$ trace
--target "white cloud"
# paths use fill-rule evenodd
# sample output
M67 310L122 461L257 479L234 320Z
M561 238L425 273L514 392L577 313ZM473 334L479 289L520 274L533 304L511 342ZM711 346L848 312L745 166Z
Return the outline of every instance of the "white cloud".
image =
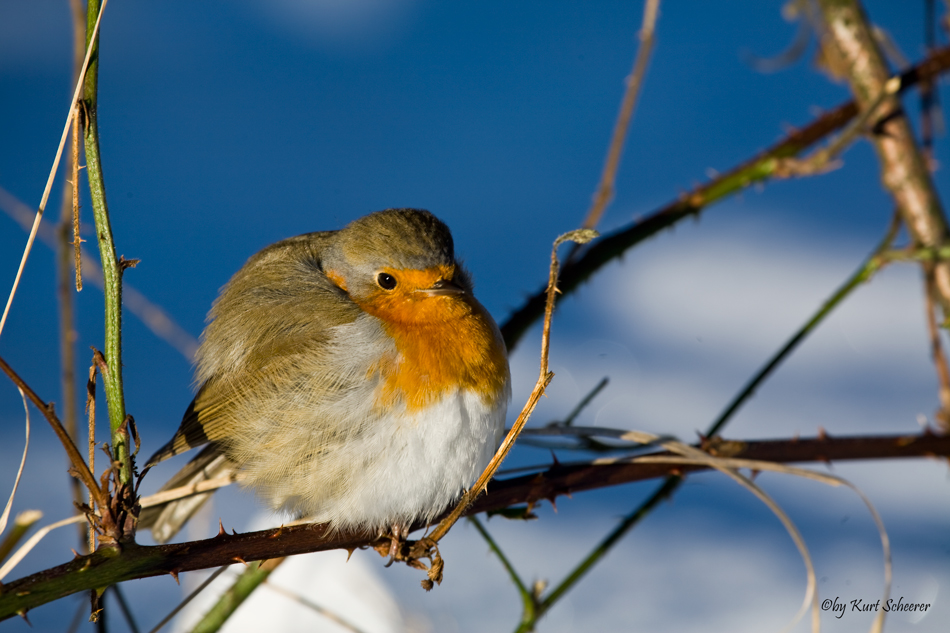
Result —
M272 0L263 3L253 2L250 6L254 11L259 11L277 27L289 34L309 42L326 45L336 48L368 48L375 49L390 42L406 23L416 4L416 0Z
M605 306L624 327L632 322L649 331L645 336L673 347L695 347L696 342L729 350L734 357L760 357L779 348L856 269L862 257L853 255L854 247L842 249L832 243L803 245L804 239L782 240L781 226L741 233L704 231L665 241L662 249L654 247L610 276L618 291L604 294ZM808 351L814 370L829 371L870 358L908 366L926 354L920 273L913 267L897 265L856 290L815 334Z

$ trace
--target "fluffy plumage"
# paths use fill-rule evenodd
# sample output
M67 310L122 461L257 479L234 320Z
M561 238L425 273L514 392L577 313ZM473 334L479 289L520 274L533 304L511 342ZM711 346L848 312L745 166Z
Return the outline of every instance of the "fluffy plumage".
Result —
M427 211L399 209L370 214L339 231L307 234L271 245L252 257L224 288L211 310L198 355L197 379L202 385L174 437L148 461L153 464L194 447L209 445L166 488L235 472L274 508L341 527L381 530L435 517L477 476L493 454L503 428L510 386L506 354L497 326L472 293L471 281L456 259L449 228ZM139 525L152 528L156 541L168 540L208 496L199 496L144 511Z

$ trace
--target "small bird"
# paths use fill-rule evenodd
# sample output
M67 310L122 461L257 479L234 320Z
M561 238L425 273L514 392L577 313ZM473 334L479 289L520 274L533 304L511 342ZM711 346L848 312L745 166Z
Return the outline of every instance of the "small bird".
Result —
M340 529L360 529L402 538L415 521L431 521L467 488L488 463L500 440L511 390L506 347L495 322L473 295L471 279L456 257L449 227L426 210L388 209L357 219L341 230L306 234L273 244L253 256L224 287L210 311L197 356L196 382L201 385L173 438L150 458L147 467L204 444L205 448L162 488L169 489L231 475L252 488L274 509ZM155 541L167 542L211 494L205 493L142 510L139 526L151 529Z

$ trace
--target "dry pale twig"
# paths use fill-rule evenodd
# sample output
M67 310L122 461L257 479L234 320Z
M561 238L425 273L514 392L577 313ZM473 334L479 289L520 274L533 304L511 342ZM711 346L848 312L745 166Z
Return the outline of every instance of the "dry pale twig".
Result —
M103 11L108 1L103 0L99 16L95 23L79 77L69 107L69 112L49 176L20 263L16 276L3 313L0 319L0 335L1 335L28 258L44 211L46 206L73 118L76 112L75 107L78 101L80 93L83 87L83 78L88 67L94 43L96 42Z
M78 106L75 105L73 114L72 137L73 144L71 165L72 205L72 223L75 277L75 286L77 291L82 291L82 254L81 245L83 241L80 235L79 190L79 132L80 128Z
M0 514L0 535L5 530L17 489L21 478L28 452L30 439L30 419L28 406L25 393L22 388L18 387L23 403L25 414L25 442L22 457L8 501L2 514Z
M881 602L886 603L889 596L892 577L892 561L889 540L883 521L871 502L863 492L845 479L824 473L758 460L739 459L715 456L691 446L675 441L669 441L652 434L634 431L630 431L617 435L621 439L646 444L655 444L684 457L656 456L635 457L630 461L644 463L655 462L701 464L724 473L749 489L773 510L786 527L801 552L808 570L808 587L802 609L785 631L795 624L811 602L813 630L818 631L820 627L815 575L805 544L797 530L785 514L759 487L737 472L737 468L747 468L753 471L770 471L784 473L818 481L833 486L844 485L856 493L868 509L876 525L881 539L884 562L884 590ZM879 610L871 629L872 633L881 633L886 611Z
M654 43L655 26L659 9L659 0L646 0L644 7L644 13L639 36L640 43L631 72L627 79L627 85L613 133L602 175L590 209L581 228L594 229L599 222L606 207L613 198L615 181L620 162L620 158L633 112L643 81Z
M76 515L43 527L39 530L6 561L0 569L0 581L4 578L49 532L63 526L80 522L86 519L83 515Z
M473 503L476 497L486 489L489 482L509 452L554 375L548 369L548 361L551 323L556 295L559 265L557 257L557 248L564 242L586 243L598 236L592 229L580 229L562 235L555 240L552 251L545 313L543 329L539 378L520 414L490 462L476 482L465 494L450 514L440 522L428 538L435 543L441 539Z
M9 533L0 542L0 563L6 558L19 541L32 526L42 518L43 512L36 510L27 510L20 513L15 517L13 525Z
M103 507L107 505L105 497L92 474L69 435L63 427L52 407L39 397L5 361L0 356L0 369L25 393L27 397L44 415L63 445L69 457L77 476L79 477L94 496L96 503Z

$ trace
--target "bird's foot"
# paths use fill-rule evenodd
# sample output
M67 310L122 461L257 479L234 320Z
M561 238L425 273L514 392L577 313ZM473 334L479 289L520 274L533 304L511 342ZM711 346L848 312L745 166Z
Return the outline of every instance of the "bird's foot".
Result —
M390 566L395 562L403 562L410 567L427 572L428 578L422 581L422 586L427 591L431 590L435 584L441 584L443 576L444 563L439 551L437 542L427 537L423 537L417 541L410 541L406 539L409 529L405 526L394 524L389 532L380 532L380 538L374 548L383 557L389 557L386 567ZM429 559L429 564L424 563L422 559Z

